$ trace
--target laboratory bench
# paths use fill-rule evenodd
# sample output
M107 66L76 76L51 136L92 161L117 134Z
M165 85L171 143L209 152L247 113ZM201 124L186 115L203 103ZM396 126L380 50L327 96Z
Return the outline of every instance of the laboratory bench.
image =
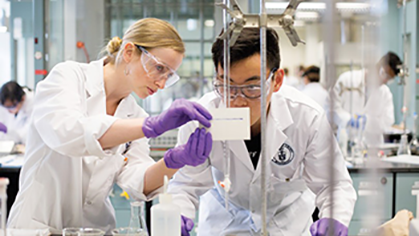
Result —
M381 223L389 220L394 216L396 212L402 209L408 209L416 216L416 197L412 195L412 187L416 181L419 181L419 165L390 163L388 162L380 162L379 168L376 168L374 182L371 176L371 169L364 164L359 164L348 168L351 177L353 181L353 185L357 193L358 198L355 206L354 213L349 228L349 235L363 235L368 234L368 230L363 225L368 219L367 213L369 209L374 209L373 204L381 205ZM117 227L123 227L128 225L130 217L130 201L121 195L122 191L116 184L110 198L111 202L114 206L117 223ZM8 213L15 199L18 189L19 176L21 167L17 166L0 166L0 177L9 177L10 183L7 189L8 199ZM146 211L146 220L149 227L149 210L152 204L147 202ZM383 193L380 197L376 193ZM381 197L381 203L377 200ZM191 235L196 235L193 231Z
M412 187L416 181L419 181L419 165L405 164L384 162L380 162L379 166L374 173L364 164L359 164L352 167L348 168L358 198L355 206L354 213L349 228L349 235L367 235L371 231L365 227L365 223L372 219L367 215L373 213L368 209L381 209L376 213L382 217L378 220L383 223L391 219L399 210L406 209L410 210L416 217L416 196L412 196Z

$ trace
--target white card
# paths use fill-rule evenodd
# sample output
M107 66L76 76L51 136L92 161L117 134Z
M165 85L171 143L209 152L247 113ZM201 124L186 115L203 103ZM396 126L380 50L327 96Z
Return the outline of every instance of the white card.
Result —
M213 141L228 140L250 140L250 110L247 106L246 108L227 108L209 109L213 119L211 121L211 127L207 129L212 135Z

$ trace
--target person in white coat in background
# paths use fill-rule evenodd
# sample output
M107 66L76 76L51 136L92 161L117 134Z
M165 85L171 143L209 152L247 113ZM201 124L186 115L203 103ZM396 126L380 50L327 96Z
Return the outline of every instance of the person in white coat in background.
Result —
M329 94L325 88L319 83L320 79L320 68L316 66L309 66L305 71L303 74L303 80L305 85L302 91L305 94L311 98L318 103L321 107L325 109L328 107L327 104L330 101Z
M359 127L364 127L365 141L370 144L383 143L383 133L394 124L394 109L392 93L386 84L393 82L400 70L399 67L402 63L399 57L393 52L388 52L376 63L375 71L359 70L345 72L340 76L331 92L331 99L334 99L334 124L340 128L345 128L352 123ZM363 124L357 124L358 117L362 117Z
M284 73L280 68L279 39L277 33L272 29L267 29L267 74L260 79L260 29L251 27L243 29L236 42L230 49L231 62L230 75L230 85L231 107L250 107L251 140L226 141L229 149L224 151L222 141L214 141L209 159L195 168L184 167L175 174L169 185L169 192L173 194L173 202L181 207L181 214L190 221L195 218L195 213L199 208L198 236L226 235L255 235L261 232L261 166L260 162L261 142L261 134L266 134L267 179L267 225L270 236L287 235L329 235L346 236L356 199L356 194L343 158L335 139L324 111L319 105L296 89L282 84ZM223 80L223 40L217 39L212 47L212 56L216 71L214 86L215 91L205 94L198 102L207 108L221 108L226 106L223 98L225 94ZM231 187L229 193L229 210L225 208L224 188L218 182L224 180L225 168L225 152L230 152L231 167L230 171ZM262 93L267 93L267 122L266 133L261 132L260 110ZM177 145L183 145L198 124L190 123L180 128ZM312 215L316 205L320 210L320 219L313 224ZM261 80L266 81L267 91L261 91L260 84ZM181 233L185 236L192 227L183 227ZM332 172L335 182L331 183ZM331 233L332 224L336 231Z
M211 135L202 129L197 129L188 142L168 151L161 160L156 163L149 155L148 138L154 138L168 130L176 128L192 120L197 120L205 126L210 126L211 115L199 104L183 100L176 100L169 109L157 116L149 117L130 94L133 92L143 99L179 80L177 72L184 55L184 44L175 29L167 22L152 17L138 21L129 27L122 39L115 37L107 44L108 57L87 64L68 61L55 66L48 76L37 85L32 120L30 125L25 162L21 171L19 191L10 213L7 227L17 229L48 229L54 234L60 233L64 227L88 227L99 228L109 233L115 226L115 214L108 196L115 182L136 201L152 199L161 190L164 175L171 177L177 170L185 165L195 166L204 162L208 156L212 143Z
M11 140L18 144L25 144L26 139L29 125L30 117L32 112L33 106L33 93L30 89L25 87L21 87L16 81L11 81L6 83L1 87L0 92L0 100L1 104L0 111L0 140Z

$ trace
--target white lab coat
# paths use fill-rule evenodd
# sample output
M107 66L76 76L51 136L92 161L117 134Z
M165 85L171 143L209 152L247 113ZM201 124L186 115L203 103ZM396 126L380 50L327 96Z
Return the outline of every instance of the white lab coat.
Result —
M322 108L326 109L327 105L330 101L329 94L327 91L320 83L316 82L313 82L306 85L305 85L302 91L305 94L311 98L319 104Z
M393 97L391 92L387 85L383 84L376 86L370 85L366 86L364 70L357 70L359 71L346 72L341 75L337 81L332 91L331 98L334 99L334 110L335 124L341 127L345 127L350 119L356 115L366 115L367 119L366 118L365 134L367 143L374 144L379 139L378 143L382 143L383 139L382 134L394 124L394 112ZM370 79L375 79L371 77Z
M25 99L21 108L16 116L10 113L6 108L0 107L0 121L7 126L8 130L6 134L1 132L0 133L0 140L11 140L16 143L20 143L25 144L30 122L30 118L33 108L33 96L34 96L33 92L28 90L29 89L24 88L25 95Z
M143 117L148 116L136 103L135 99L130 95L120 102L114 116L106 115L106 101L103 78L103 59L87 64L68 62L58 64L45 79L38 84L34 103L33 118L30 126L25 160L20 177L20 189L10 213L8 221L8 228L39 229L48 228L56 233L66 227L91 227L100 228L108 232L115 227L115 218L114 211L108 196L115 182L133 198L139 200L149 199L162 189L159 189L147 196L143 195L143 181L145 172L154 162L149 155L148 139L134 140L126 150L127 143L110 149L102 150L98 140L117 119L125 119Z
M267 215L268 229L271 236L284 235L310 235L309 228L312 222L311 216L316 204L320 209L320 217L330 217L330 209L334 208L334 218L346 225L350 222L356 198L355 192L343 158L324 113L320 106L297 90L284 84L278 93L273 94L269 113L267 117L267 168L267 194L268 198L267 207ZM226 142L230 150L231 162L230 176L232 184L229 194L230 202L229 212L224 206L224 190L219 186L218 181L224 181L225 167L225 160L223 147L221 141L215 141L209 159L203 164L195 168L185 167L176 173L169 185L169 190L173 195L174 202L181 207L181 213L190 218L194 218L201 194L199 213L198 236L235 234L233 235L252 235L261 230L261 160L255 171L243 140ZM199 102L207 108L225 107L215 93L208 93ZM190 134L198 125L192 122L180 128L178 144L186 143ZM330 170L334 170L335 186L330 185ZM334 203L330 197L334 194Z

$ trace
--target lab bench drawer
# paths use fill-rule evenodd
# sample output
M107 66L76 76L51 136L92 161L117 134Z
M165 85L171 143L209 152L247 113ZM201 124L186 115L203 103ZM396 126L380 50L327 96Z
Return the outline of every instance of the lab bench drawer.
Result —
M357 200L355 205L354 212L352 219L354 221L360 221L368 219L368 215L373 214L377 214L377 209L380 209L380 214L378 217L381 219L388 219L392 218L393 187L393 177L392 173L383 173L379 174L375 180L372 180L370 176L364 173L351 173L353 184L357 194Z
M419 216L416 216L416 197L412 195L412 187L414 184L414 182L419 181L419 173L397 173L396 176L396 183L395 188L396 186L395 195L395 212L400 211L398 210L406 209L410 211L414 214L415 218Z

